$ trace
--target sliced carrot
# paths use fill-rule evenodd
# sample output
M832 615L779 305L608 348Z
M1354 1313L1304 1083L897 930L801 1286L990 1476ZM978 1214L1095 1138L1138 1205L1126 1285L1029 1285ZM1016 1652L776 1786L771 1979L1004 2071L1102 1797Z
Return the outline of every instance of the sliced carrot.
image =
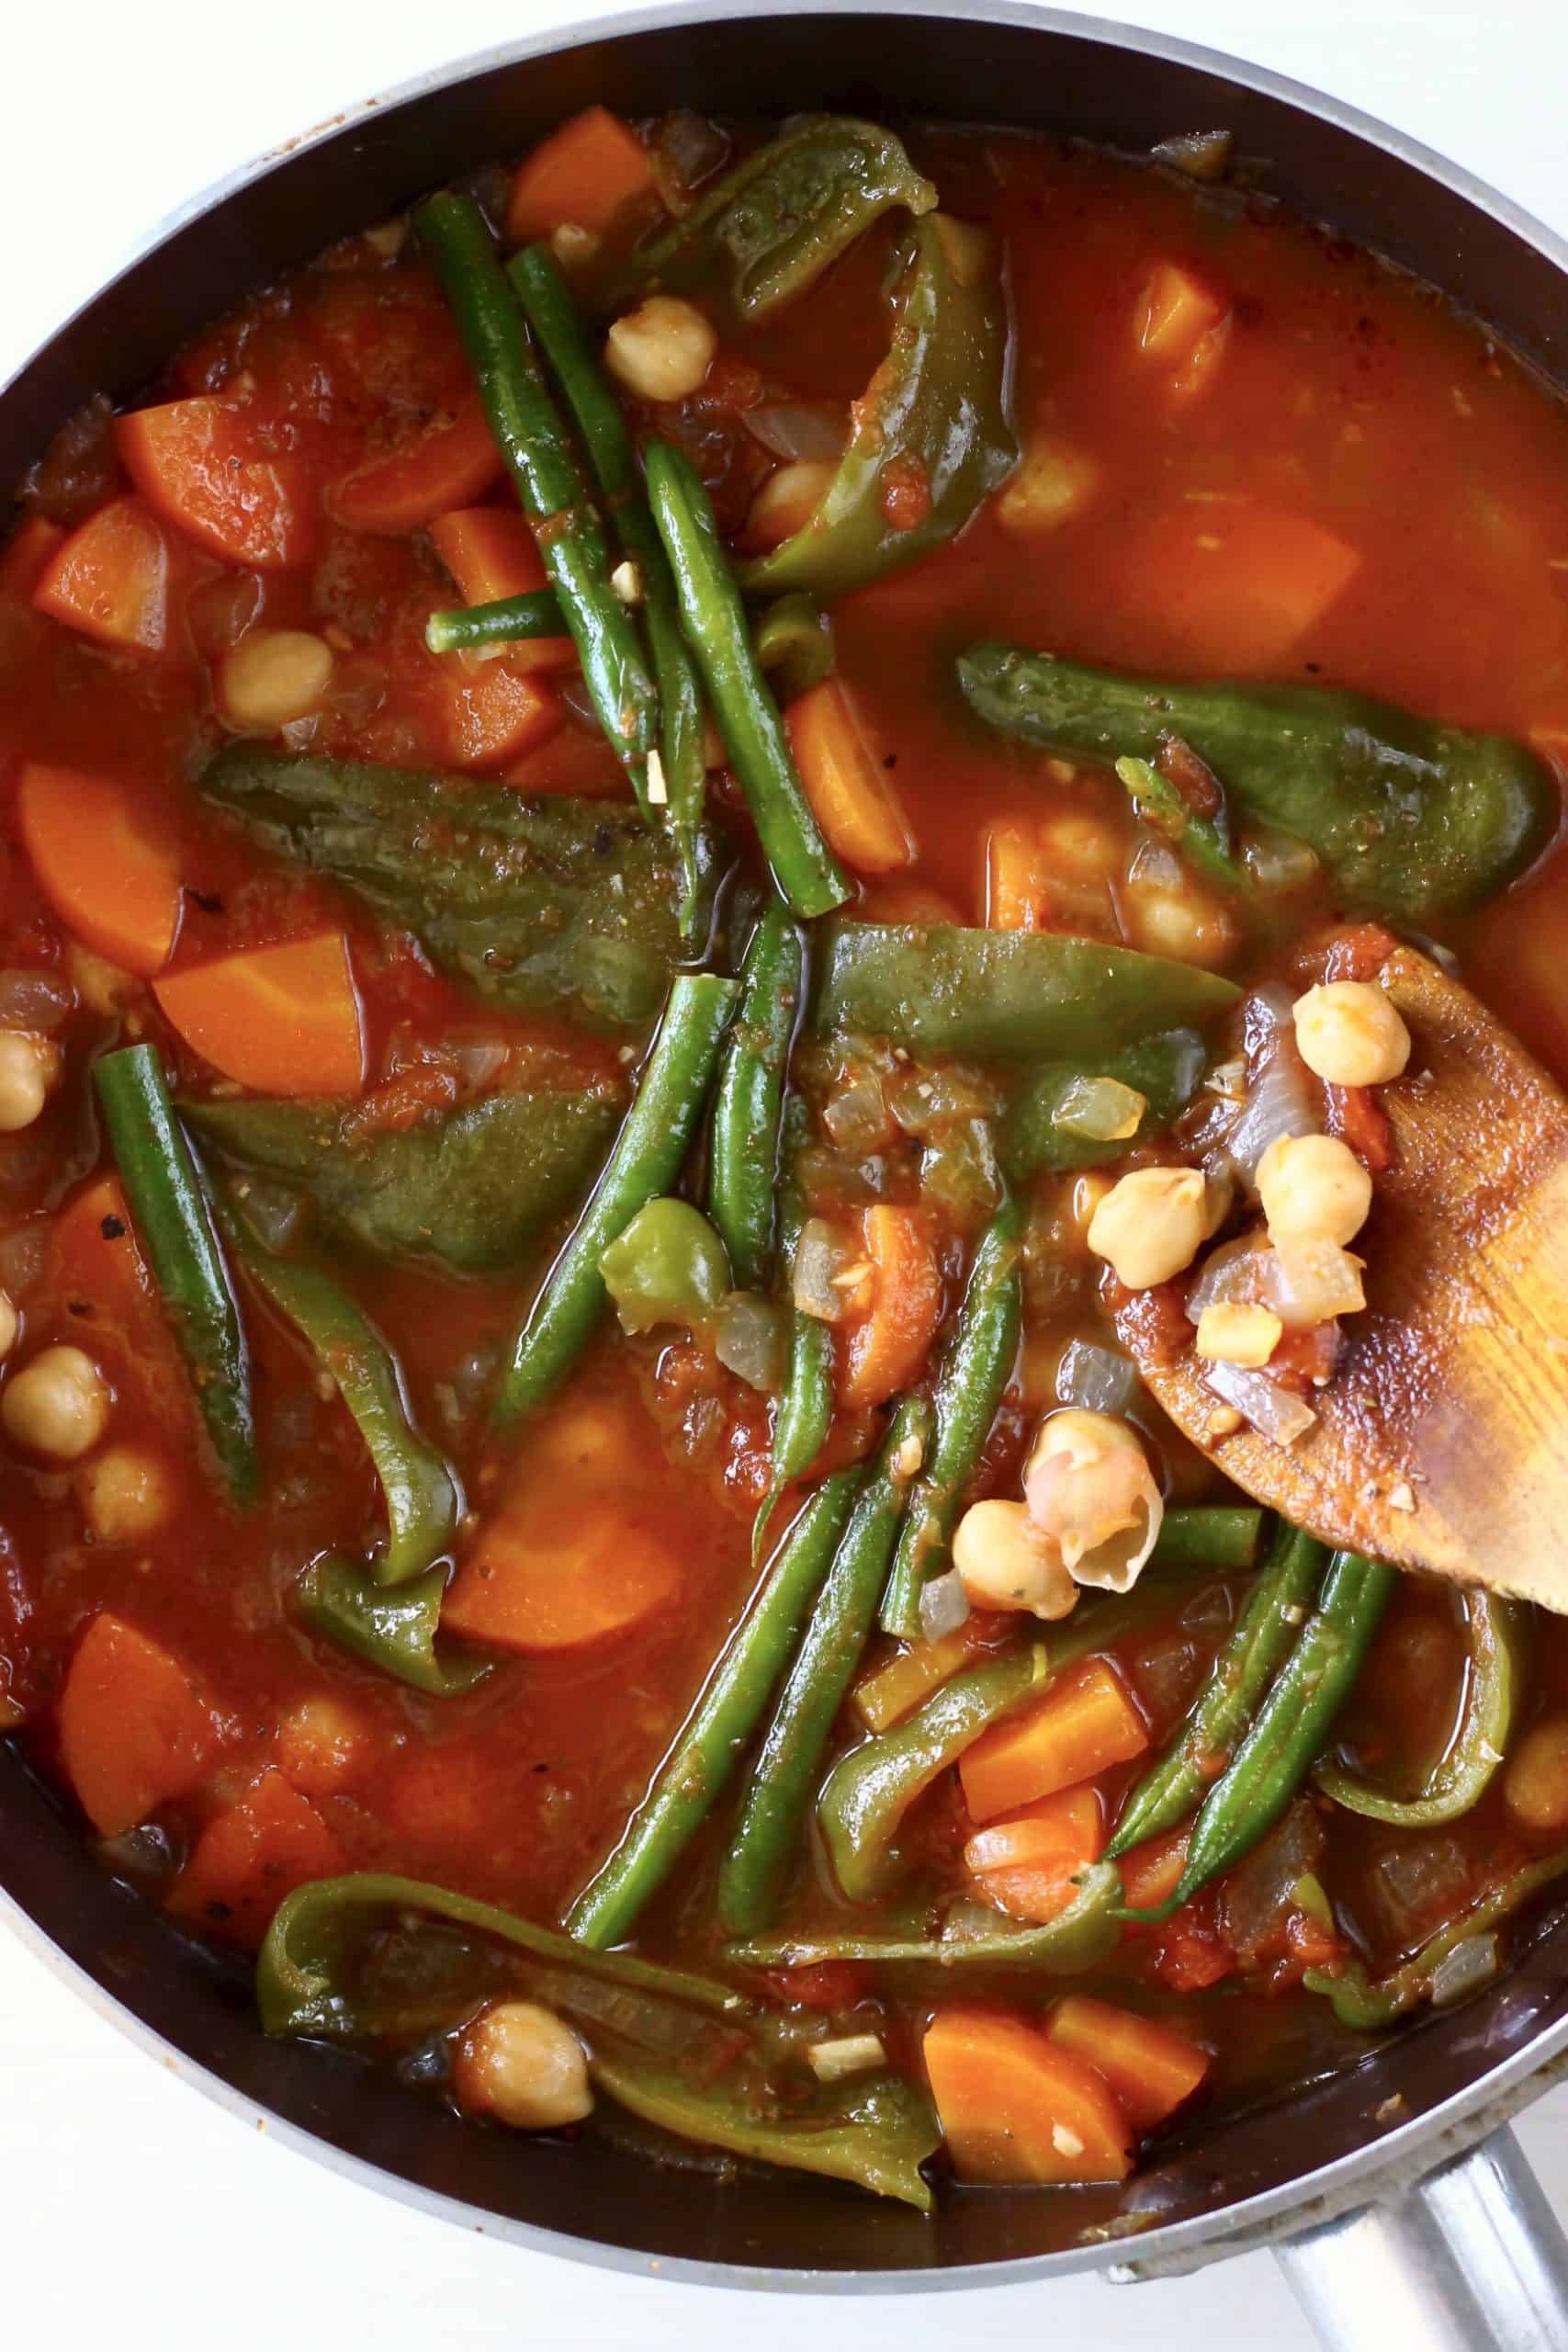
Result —
M79 770L29 763L21 770L16 797L18 829L40 889L60 920L85 945L125 970L148 978L162 969L173 950L181 910L181 893L175 843L140 794L119 780Z
M365 1082L365 1050L362 1016L345 938L336 932L236 954L170 974L156 983L154 993L166 1018L187 1044L226 1077L259 1092L305 1096L357 1093Z
M410 437L347 474L330 492L327 503L335 518L353 528L390 536L407 536L438 516L479 496L501 477L503 461L477 394L464 393L449 410L443 411Z
M908 865L915 847L900 801L866 739L841 682L830 676L790 704L784 716L806 794L832 849L848 864L863 873L883 873Z
M521 512L481 505L452 511L433 520L429 537L467 605L480 604L542 591L548 581L536 541ZM574 666L579 659L574 639L567 636L514 642L506 657L509 666L522 672Z
M1012 1917L1045 1925L1069 1906L1077 1895L1081 1872L1101 1854L1105 1840L1104 1809L1098 1789L1087 1782L1042 1801L1017 1817L979 1832L967 1845L964 1859L985 1899Z
M941 1323L943 1305L942 1283L931 1219L925 1211L877 1203L862 1213L863 1243L871 1269L871 1301L866 1314L847 1328L847 1344L840 1352L840 1402L847 1407L864 1409L886 1401L906 1387L923 1363Z
M971 1816L979 1824L1068 1787L1143 1753L1148 1746L1147 1729L1121 1680L1106 1660L1093 1659L1021 1715L1002 1721L983 1736L959 1760L960 1776Z
M169 1909L224 1939L248 1943L257 1941L282 1899L303 1883L337 1874L345 1863L342 1849L316 1809L276 1770L268 1767L239 1798L214 1817L203 1830L170 1896Z
M568 223L603 236L636 206L651 205L658 198L649 153L634 133L604 107L595 104L562 125L525 157L512 183L505 224L506 237L515 244L547 237Z
M964 2180L994 2183L1066 2184L1119 2181L1130 2172L1133 2132L1103 2080L1086 2064L1020 2020L986 2012L953 2008L939 2012L925 2033L923 2051L928 2077L954 2169Z
M442 658L437 686L442 756L452 765L488 771L527 757L551 740L565 723L566 710L560 696L547 682L516 664L510 653L499 659L475 659L459 654Z
M122 1619L104 1612L91 1621L75 1651L60 1701L57 1720L62 1763L82 1805L100 1834L112 1837L147 1819L158 1807L194 1790L203 1776L220 1736L213 1712L188 1668L153 1639Z
M1051 877L1038 828L1010 820L988 826L985 837L986 926L998 930L1033 932L1051 928L1048 919L1051 893Z
M117 452L138 490L162 517L229 562L265 570L297 567L311 560L317 532L317 499L308 464L297 451L268 451L242 409L215 396L200 396L133 412L116 420L113 430Z
M597 1644L630 1632L668 1609L682 1580L673 1534L636 1518L624 1498L549 1496L525 1490L488 1521L449 1589L443 1609L443 1624L456 1634L528 1654L565 1651Z
M1071 1995L1056 2004L1046 2029L1047 2039L1088 2064L1102 2077L1130 2123L1140 2132L1152 2131L1195 2093L1211 2068L1212 2057L1178 2030L1089 1996Z
M1184 1826L1135 1846L1120 1859L1119 1867L1124 1900L1131 1909L1154 1909L1162 1905L1175 1891L1184 1870L1189 1833Z
M36 514L23 521L0 551L0 595L28 600L47 564L65 541L67 534L60 525Z
M857 1684L850 1696L862 1723L873 1731L884 1730L899 1721L983 1650L985 1620L972 1617L961 1627L938 1638L917 1643Z
M111 500L72 533L43 568L32 594L35 608L103 645L144 651L161 651L166 637L168 593L168 548L160 525L140 498L128 495Z
M1176 637L1188 658L1217 668L1259 672L1280 662L1337 600L1361 565L1358 551L1305 516L1239 498L1186 502L1156 516L1128 541L1125 577L1147 584L1161 628Z

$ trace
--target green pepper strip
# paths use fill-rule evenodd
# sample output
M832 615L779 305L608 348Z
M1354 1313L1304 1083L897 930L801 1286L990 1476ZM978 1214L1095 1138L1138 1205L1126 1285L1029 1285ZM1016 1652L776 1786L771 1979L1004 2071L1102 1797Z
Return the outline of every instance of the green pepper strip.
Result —
M721 1792L742 1745L759 1718L827 1573L863 1475L857 1469L839 1473L818 1488L791 1528L750 1609L736 1633L680 1739L615 1848L575 1903L566 1923L571 1935L600 1949L622 1941Z
M1232 898L1247 899L1253 895L1253 884L1244 866L1228 849L1215 823L1192 810L1174 786L1147 760L1124 755L1114 762L1114 774L1131 797L1135 816L1165 837L1200 874Z
M930 1459L905 1515L880 1619L885 1633L911 1641L920 1634L920 1597L926 1584L946 1566L963 1494L977 1467L1015 1362L1021 1321L1022 1294L1019 1260L1024 1205L1015 1198L996 1213L976 1245L958 1318L939 1373L935 1391L936 1434Z
M446 1463L414 1431L397 1366L388 1347L344 1290L318 1269L275 1256L265 1249L231 1204L220 1198L216 1209L226 1238L244 1272L274 1307L298 1329L335 1385L365 1440L383 1491L389 1520L389 1546L374 1564L375 1579L383 1585L403 1584L426 1569L450 1544L461 1505Z
M931 1415L923 1399L905 1399L892 1418L874 1468L859 1493L741 1799L718 1879L716 1907L721 1925L733 1935L760 1929L771 1919L810 1803L813 1785L837 1715L871 1633L900 1519L929 1435Z
M786 1368L775 1412L771 1481L753 1524L752 1563L759 1559L776 1503L786 1487L803 1476L827 1442L835 1402L834 1352L829 1327L791 1306ZM796 1179L796 1164L807 1129L807 1115L801 1097L792 1094L784 1103L781 1124L781 1252L786 1273L791 1273L805 1211Z
M660 750L669 819L682 866L682 929L690 938L697 919L701 878L696 849L705 788L704 712L697 674L682 632L674 582L648 504L631 435L618 402L602 373L576 303L547 247L536 243L515 256L508 266L508 277L573 417L623 549L640 572L643 608L660 698Z
M558 600L553 592L546 589L457 608L441 609L430 615L426 624L425 643L431 653L440 654L560 636L567 628Z
M1021 1184L1042 1170L1077 1170L1116 1160L1172 1121L1191 1099L1202 1080L1207 1056L1201 1033L1192 1028L1179 1028L1147 1038L1121 1051L1051 1063L1032 1072L1008 1112L999 1140L999 1158L1008 1181ZM1085 1078L1111 1078L1145 1096L1145 1107L1134 1135L1100 1142L1075 1133L1055 1122L1055 1114L1072 1088Z
M832 620L815 600L800 591L781 595L759 616L753 632L753 646L761 669L777 679L780 697L785 704L806 694L831 674L836 662Z
M537 526L541 557L581 656L584 683L603 728L647 808L646 758L655 740L658 699L629 612L614 594L608 549L563 423L549 398L482 215L471 199L447 191L431 198L414 210L415 228L443 286L495 439L529 520Z
M552 1269L515 1340L493 1411L500 1425L511 1424L551 1394L591 1336L607 1300L600 1263L604 1252L643 1206L670 1189L683 1160L709 1090L722 1039L737 994L736 983L715 975L678 974L622 1130L583 1215Z
M673 572L684 632L693 648L714 712L780 893L802 918L817 917L845 902L852 889L825 840L806 796L777 706L753 650L739 591L727 563L710 498L694 466L682 453L657 439L647 449L647 481L653 514Z
M1518 1698L1522 1669L1524 1620L1520 1606L1476 1589L1462 1595L1470 1657L1460 1722L1448 1750L1417 1796L1403 1799L1388 1796L1334 1760L1321 1762L1313 1777L1323 1793L1351 1812L1399 1827L1432 1827L1458 1819L1477 1803L1504 1760Z
M145 1043L111 1053L95 1063L94 1075L130 1209L192 1381L200 1412L221 1473L236 1503L248 1506L260 1490L248 1354L238 1303L227 1272L200 1171L173 1107L154 1047Z
M736 1284L742 1289L761 1289L766 1283L772 1250L784 1079L804 990L804 944L781 901L773 899L765 909L748 947L740 976L740 996L734 1023L725 1042L716 1090L710 1148L709 1209L728 1252Z
M1253 1567L1258 1558L1265 1513L1252 1506L1180 1507L1167 1512L1143 1576L1164 1569L1180 1571L1212 1568L1220 1572Z
M1236 1625L1221 1651L1175 1742L1141 1781L1130 1798L1106 1853L1112 1860L1186 1817L1212 1784L1218 1766L1228 1758L1293 1645L1318 1590L1327 1553L1325 1545L1282 1523Z
M767 1969L812 1966L845 1961L918 1968L939 1974L967 1965L985 1968L1020 1966L1048 1974L1077 1973L1099 1962L1112 1948L1120 1932L1115 1910L1121 1893L1119 1873L1108 1863L1089 1865L1076 1882L1079 1890L1067 1908L1048 1923L1025 1927L1011 1923L1002 1915L978 1916L978 1906L965 1912L960 1925L951 1913L942 1935L921 1937L848 1932L818 1935L791 1933L734 1940L724 1947L724 1957L730 1964Z
M1307 1989L1328 1998L1339 2022L1352 2029L1371 2031L1389 2026L1432 1994L1432 1981L1439 1962L1462 1943L1492 1931L1524 1907L1543 1889L1568 1871L1568 1850L1560 1850L1517 1871L1485 1894L1460 1919L1449 1922L1408 1961L1382 1979L1373 1979L1363 1962L1355 1960L1336 1970L1306 1970L1303 1981Z
M1154 1910L1129 1912L1130 1918L1159 1920L1168 1917L1204 1885L1237 1862L1263 1838L1300 1789L1323 1750L1335 1718L1349 1694L1397 1581L1396 1569L1343 1550L1335 1554L1325 1577L1319 1601L1225 1771L1211 1789L1192 1827L1181 1880L1168 1902Z
M435 1566L390 1592L355 1562L331 1554L313 1562L294 1585L292 1611L308 1630L403 1683L430 1696L455 1696L469 1690L494 1669L489 1659L444 1660L434 1645L446 1579L445 1567Z

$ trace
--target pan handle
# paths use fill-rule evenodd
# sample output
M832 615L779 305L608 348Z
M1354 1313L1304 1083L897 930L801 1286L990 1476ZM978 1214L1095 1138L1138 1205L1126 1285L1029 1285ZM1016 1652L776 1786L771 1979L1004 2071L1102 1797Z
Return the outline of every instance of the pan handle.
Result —
M1461 2156L1433 2171L1396 2199L1366 2205L1276 2245L1275 2256L1326 2352L1391 2352L1392 2346L1424 2352L1541 2352L1568 2346L1568 2242L1512 2131L1505 2126Z

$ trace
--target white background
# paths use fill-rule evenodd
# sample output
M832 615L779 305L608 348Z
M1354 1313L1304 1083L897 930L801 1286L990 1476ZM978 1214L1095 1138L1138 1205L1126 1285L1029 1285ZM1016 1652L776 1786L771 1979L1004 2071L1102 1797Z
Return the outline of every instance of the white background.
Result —
M6 2339L81 2346L103 2341L188 2352L220 2340L228 2352L373 2343L378 2352L465 2352L515 2344L546 2352L636 2345L638 2352L793 2352L806 2331L821 2352L897 2339L903 2352L962 2352L1003 2342L1093 2340L1099 2352L1306 2348L1309 2335L1269 2258L1257 2256L1196 2279L1114 2290L1095 2280L901 2300L762 2300L601 2274L489 2243L376 2198L235 2124L134 2049L9 1939L0 1937L0 2220ZM8 10L0 190L5 300L0 314L0 381L163 215L247 157L410 75L592 7L592 0L265 0L260 8L205 0L76 0ZM1562 175L1563 91L1568 88L1568 9L1555 0L1128 0L1135 21L1258 61L1355 103L1455 157L1565 232L1568 186ZM1568 2089L1527 2117L1522 2133L1560 2211L1568 2212Z

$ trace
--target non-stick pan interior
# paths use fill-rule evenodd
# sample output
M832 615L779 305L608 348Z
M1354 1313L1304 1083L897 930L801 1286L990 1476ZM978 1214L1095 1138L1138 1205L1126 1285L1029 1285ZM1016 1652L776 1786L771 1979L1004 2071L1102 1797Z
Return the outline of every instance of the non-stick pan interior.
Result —
M1085 137L1134 152L1183 129L1230 128L1261 192L1387 254L1433 281L1560 382L1568 381L1568 280L1555 254L1483 195L1430 176L1398 150L1289 94L1231 78L1219 64L1080 22L1066 27L998 0L997 16L804 15L681 17L678 9L557 51L490 63L355 118L187 220L77 316L0 399L0 485L12 486L60 423L94 391L130 394L184 338L259 283L444 180L514 153L563 115L594 99L636 115L682 105L740 115L824 107L1004 123ZM968 2192L947 2202L936 2222L802 2176L748 2174L716 2185L710 2165L662 2169L601 2143L567 2146L473 2129L347 2055L260 2038L243 1973L198 1951L101 1871L59 1804L9 1747L0 1751L0 1877L23 1911L131 2015L254 2104L400 2180L511 2222L651 2261L801 2274L923 2273L1054 2256L1063 2264L1149 2252L1159 2224L1212 2222L1246 2199L1277 2195L1334 2160L1379 2145L1568 2025L1568 1918L1547 1924L1486 1997L1391 2038L1359 2064L1176 2147L1123 2190Z

